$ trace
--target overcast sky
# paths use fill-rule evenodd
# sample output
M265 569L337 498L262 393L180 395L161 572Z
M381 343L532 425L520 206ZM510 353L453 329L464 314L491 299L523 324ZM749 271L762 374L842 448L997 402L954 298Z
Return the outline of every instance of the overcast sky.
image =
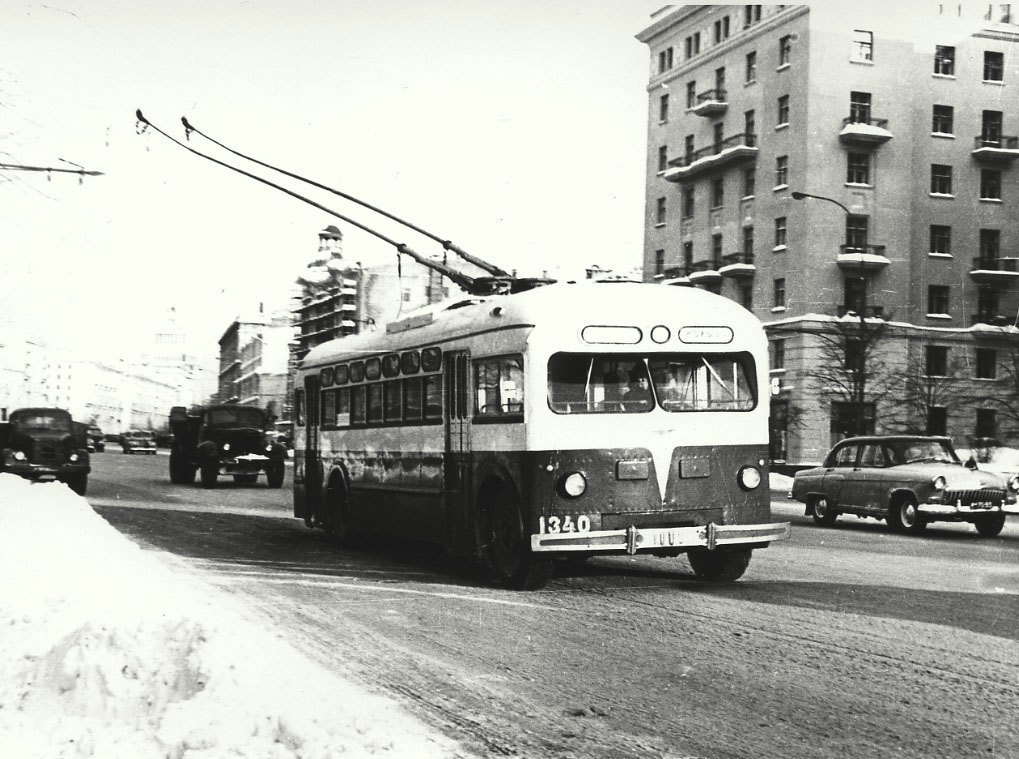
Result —
M138 107L152 123L182 140L181 115L222 143L380 205L490 261L528 274L561 267L570 275L590 264L628 268L641 262L648 52L634 37L664 3L655 0L588 0L485 2L478 0L233 0L106 0L6 1L0 16L0 162L65 167L71 162L106 174L92 178L0 171L0 267L7 309L55 342L62 335L97 350L133 343L172 305L200 343L213 345L232 317L261 303L283 305L295 277L317 250L317 232L333 222L345 232L345 255L364 262L396 261L392 248L309 206L196 157L151 131L140 134L133 114ZM292 187L425 253L438 250L436 244L390 225L341 199L289 183ZM223 157L213 145L195 136L189 145Z

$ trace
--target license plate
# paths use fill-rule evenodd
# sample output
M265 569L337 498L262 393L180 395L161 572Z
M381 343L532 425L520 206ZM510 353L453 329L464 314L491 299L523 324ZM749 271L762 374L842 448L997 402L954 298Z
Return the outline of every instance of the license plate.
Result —
M983 501L985 502L975 502L969 505L971 508L978 509L990 509L994 507L994 503Z

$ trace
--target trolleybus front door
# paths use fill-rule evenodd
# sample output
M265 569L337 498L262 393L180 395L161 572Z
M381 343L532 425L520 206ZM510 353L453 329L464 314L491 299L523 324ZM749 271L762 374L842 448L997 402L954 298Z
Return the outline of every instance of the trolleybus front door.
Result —
M470 455L471 448L469 419L470 411L468 372L469 358L466 351L445 353L444 375L446 379L445 418L444 492L443 505L446 529L446 539L450 547L467 547L471 542L469 538L470 521L468 517L471 498Z
M322 486L323 475L321 458L320 433L321 418L319 392L319 379L317 375L306 376L304 382L306 402L305 486L306 512L321 521L324 517Z

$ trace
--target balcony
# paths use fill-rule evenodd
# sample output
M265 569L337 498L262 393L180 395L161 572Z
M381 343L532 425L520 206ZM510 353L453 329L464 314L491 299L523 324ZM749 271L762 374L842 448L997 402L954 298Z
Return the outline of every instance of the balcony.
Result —
M695 262L690 268L688 276L689 280L692 284L699 285L709 284L721 281L721 275L719 271L719 263L713 260Z
M973 266L969 273L974 281L981 284L1006 284L1014 282L1019 278L1019 258L1004 258L986 256L974 258Z
M836 312L837 316L841 319L860 319L859 310L846 304L837 307ZM866 306L864 309L864 319L873 319L884 320L885 316L882 306Z
M1014 322L1009 317L991 312L983 312L971 315L971 326L982 326L1005 327L1011 326Z
M885 245L841 245L837 258L837 264L842 269L857 272L862 270L866 271L879 270L889 265L890 261L885 254Z
M974 148L971 154L978 161L991 164L1009 164L1019 156L1019 137L1013 136L1002 136L995 139L990 139L986 137L979 136L974 139Z
M727 94L725 89L718 88L709 90L696 96L696 102L690 110L695 115L708 117L718 115L723 113L728 109Z
M703 173L714 170L729 164L756 160L758 151L756 135L740 133L727 138L721 142L707 148L703 148L685 156L673 159L668 163L672 167L662 174L666 180L679 183L688 181Z
M686 267L672 267L663 270L663 272L654 276L654 280L659 284L675 286L687 286L692 285L688 276L688 271Z
M851 116L843 119L843 126L838 138L842 143L854 146L866 146L871 147L880 146L894 136L887 128L888 120L868 117Z
M754 257L752 253L739 252L737 253L729 254L722 257L721 265L718 269L719 274L724 277L733 277L740 278L753 277L756 270L754 263Z

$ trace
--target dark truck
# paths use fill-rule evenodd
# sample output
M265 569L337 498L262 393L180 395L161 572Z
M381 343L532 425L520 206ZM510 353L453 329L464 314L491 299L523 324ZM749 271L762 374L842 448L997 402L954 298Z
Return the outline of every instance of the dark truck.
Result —
M0 472L6 472L36 481L53 480L64 482L75 492L81 495L86 493L90 462L87 446L87 425L73 421L69 412L63 409L40 407L18 409L9 414L8 421L0 423Z
M232 475L236 483L249 484L256 482L259 474L264 472L269 488L282 488L284 477L285 446L270 441L266 433L271 421L262 409L250 406L230 405L213 405L198 409L198 413L190 414L181 406L171 408L169 423L173 438L170 449L169 473L171 482L177 484L193 484L198 473L202 487L215 488L219 474Z

